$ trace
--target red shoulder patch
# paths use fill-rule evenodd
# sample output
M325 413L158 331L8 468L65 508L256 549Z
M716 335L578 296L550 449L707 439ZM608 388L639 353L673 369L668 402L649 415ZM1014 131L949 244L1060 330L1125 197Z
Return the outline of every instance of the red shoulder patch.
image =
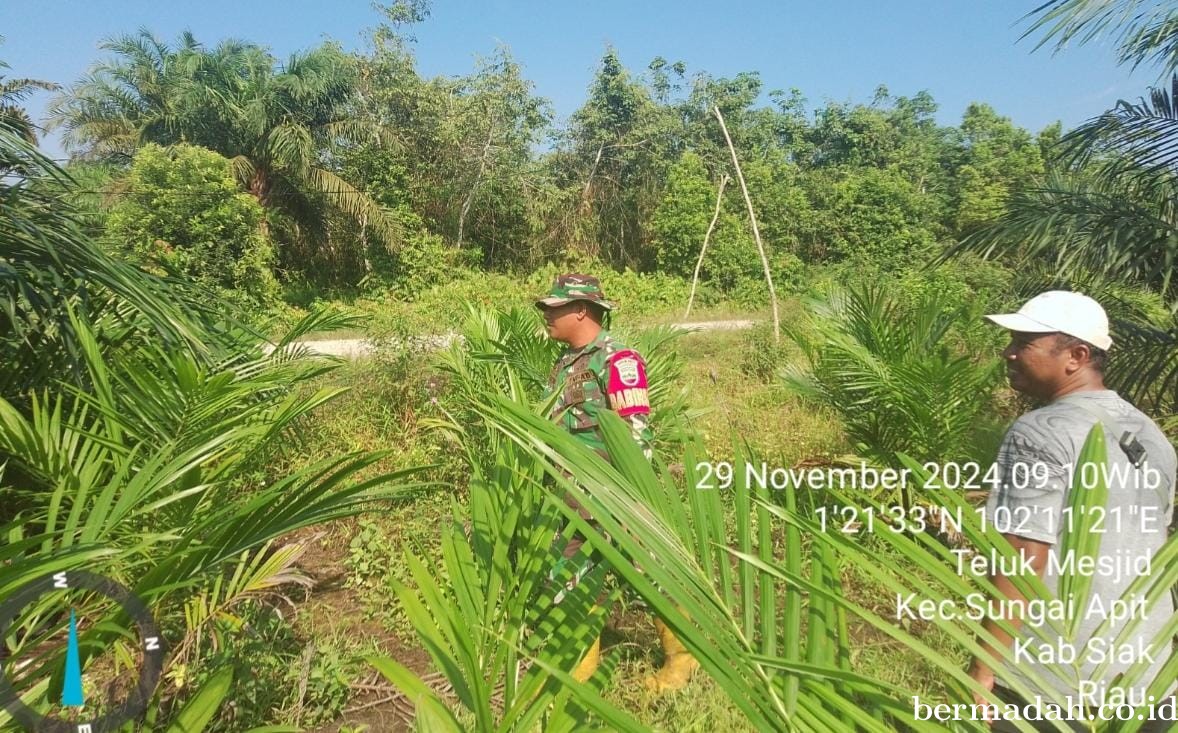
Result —
M610 408L623 417L635 414L650 414L648 386L644 362L636 352L626 349L611 355L609 363L609 375L607 393Z

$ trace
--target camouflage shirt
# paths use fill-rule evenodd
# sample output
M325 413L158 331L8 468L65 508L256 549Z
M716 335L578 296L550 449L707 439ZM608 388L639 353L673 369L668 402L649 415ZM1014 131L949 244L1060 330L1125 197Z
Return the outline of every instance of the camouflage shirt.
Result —
M547 395L559 393L551 414L552 419L558 422L572 435L608 459L599 426L599 415L610 408L630 424L633 436L649 457L651 452L650 409L645 364L639 354L617 342L604 328L591 343L581 349L566 349L558 359L549 378Z

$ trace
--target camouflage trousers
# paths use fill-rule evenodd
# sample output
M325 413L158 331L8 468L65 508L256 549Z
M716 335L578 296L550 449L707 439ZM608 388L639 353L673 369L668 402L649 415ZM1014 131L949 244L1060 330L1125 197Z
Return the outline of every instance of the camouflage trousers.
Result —
M565 594L574 590L583 578L602 561L600 554L589 545L585 537L579 532L575 532L565 543L561 551L561 556L549 571L548 580L551 585L561 584L559 588L554 589L553 604L559 604L563 599ZM564 534L559 532L554 537L554 544L561 542ZM604 595L599 600L604 600ZM561 582L562 577L566 578Z
M565 543L561 551L561 556L549 571L548 578L550 586L561 585L554 589L553 603L558 605L567 593L572 591L589 572L605 561L600 552L594 549L580 532L575 532L565 541L563 532L558 532L554 535L553 544ZM590 523L595 529L600 529L588 510L573 497L566 495L564 500L567 505L575 510L580 517ZM643 607L647 606L645 601L626 584L618 582L629 603ZM603 603L608 593L604 586L597 603ZM603 532L608 543L610 537ZM615 580L619 580L615 574Z

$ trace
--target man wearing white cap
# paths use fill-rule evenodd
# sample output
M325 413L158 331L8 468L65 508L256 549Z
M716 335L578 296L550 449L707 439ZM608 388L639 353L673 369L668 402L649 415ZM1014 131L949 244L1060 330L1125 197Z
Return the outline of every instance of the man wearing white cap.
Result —
M1094 424L1103 424L1108 451L1106 475L1110 479L1099 556L1120 558L1139 567L1164 544L1172 517L1176 459L1173 445L1148 417L1103 385L1103 367L1112 343L1105 311L1095 300L1077 292L1049 291L1032 298L1016 313L986 316L1012 333L1004 354L1010 386L1044 405L1020 417L1005 435L996 460L997 477L987 502L987 517L1023 559L1019 566L1033 569L1053 593L1057 592L1059 571L1068 569L1069 558L1060 558L1058 544L1071 515L1064 512L1081 448ZM1168 593L1156 606L1136 612L1141 619L1130 639L1138 653L1123 655L1099 670L1122 626L1114 623L1111 632L1094 635L1107 617L1090 603L1074 610L1079 617L1079 633L1071 642L1050 633L1050 624L1006 617L1021 631L1016 640L989 621L985 626L1001 642L1014 648L1016 663L1001 670L995 680L996 658L975 658L970 675L1005 701L1025 704L1009 688L1020 682L1048 702L1093 710L1115 698L1116 676L1140 660L1148 671L1122 691L1130 703L1145 703L1149 687L1170 655L1170 640L1159 635L1174 611ZM1101 599L1105 609L1127 589L1133 575L1092 571L1091 597ZM990 578L1006 598L1022 599L1007 576L992 567ZM1074 663L1067 663L1068 646L1076 650ZM1031 681L1035 677L1048 681L1048 690ZM1168 729L1169 721L1159 721L1158 731ZM1156 702L1171 690L1160 690Z

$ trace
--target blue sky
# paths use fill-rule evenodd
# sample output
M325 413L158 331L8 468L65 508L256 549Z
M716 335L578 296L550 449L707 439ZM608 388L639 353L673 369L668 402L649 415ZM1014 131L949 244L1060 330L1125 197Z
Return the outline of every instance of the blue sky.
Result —
M955 125L969 101L984 101L1033 132L1058 119L1069 127L1105 110L1119 98L1138 98L1157 78L1156 71L1115 66L1112 46L1094 44L1053 54L1046 48L1033 53L1033 39L1018 41L1027 24L1019 19L1039 3L1008 0L834 0L826 3L797 1L625 2L614 0L485 1L435 0L429 18L415 30L419 70L426 75L461 75L474 69L475 56L490 54L498 44L507 44L540 95L549 98L561 120L580 105L605 46L613 45L629 69L640 73L655 56L687 62L689 72L706 71L717 77L758 70L767 90L799 88L813 109L827 100L867 101L880 83L897 96L928 90L940 105L939 121ZM333 38L349 50L366 48L365 31L380 20L368 0L301 1L297 0L40 0L30 3L0 2L0 57L11 65L8 75L72 83L101 55L97 47L102 38L146 27L170 42L185 28L210 45L228 36L264 44L280 57ZM27 105L36 118L42 112L47 97L39 96ZM44 144L52 154L62 153L55 139Z

